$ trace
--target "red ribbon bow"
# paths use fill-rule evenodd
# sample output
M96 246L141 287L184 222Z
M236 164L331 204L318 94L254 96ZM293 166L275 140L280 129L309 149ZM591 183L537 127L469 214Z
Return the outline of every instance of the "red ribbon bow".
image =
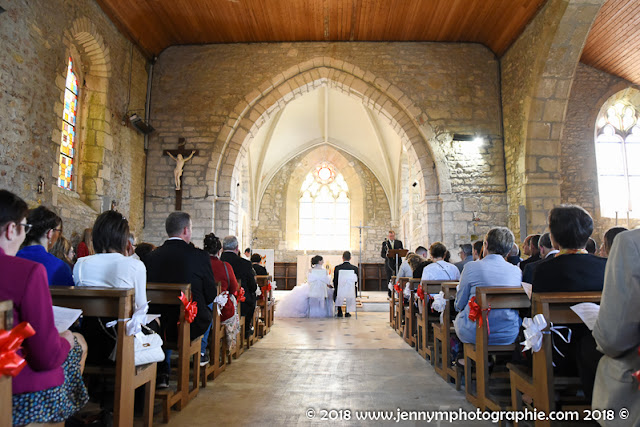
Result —
M417 289L416 293L421 300L424 301L425 298L423 289L421 284L420 284Z
M394 289L397 293L402 294L402 290L400 286L396 283L394 286Z
M488 333L490 336L490 331L489 324L488 315L491 310L490 306L487 308L481 310L479 305L476 302L476 298L474 295L470 300L468 304L470 308L468 318L478 324L478 328L482 327L483 320L481 315L482 311L487 311L487 327Z
M27 322L22 322L10 331L0 330L0 374L14 377L18 375L22 369L26 366L26 361L17 353L24 339L28 338L34 335L35 331L31 325Z
M632 372L632 376L640 383L640 374L640 369L633 373ZM640 357L640 345L638 348L638 354ZM639 385L638 389L640 390L640 384Z
M198 310L196 301L195 303L192 298L188 300L183 292L181 292L181 296L179 298L183 304L185 308L185 318L188 323L192 323L196 316Z
M240 287L239 287L235 294L236 297L238 301L243 302L246 300L244 288Z

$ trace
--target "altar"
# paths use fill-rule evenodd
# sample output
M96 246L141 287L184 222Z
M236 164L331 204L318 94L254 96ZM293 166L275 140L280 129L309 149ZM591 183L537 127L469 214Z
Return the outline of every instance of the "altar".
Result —
M311 260L316 254L310 255L297 255L297 284L301 284L307 281L307 277L308 273L311 268ZM325 268L328 264L330 266L329 273L333 279L333 269L338 265L343 263L342 255L328 255L320 254L323 258ZM350 263L357 267L360 259L356 256L352 255Z

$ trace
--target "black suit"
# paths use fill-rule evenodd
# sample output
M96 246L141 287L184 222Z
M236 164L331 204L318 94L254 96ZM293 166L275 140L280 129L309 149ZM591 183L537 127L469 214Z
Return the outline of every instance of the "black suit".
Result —
M268 272L265 267L257 263L253 263L252 266L256 274L256 276L267 276L268 274Z
M255 278L255 273L251 262L241 257L234 252L228 251L224 251L220 258L222 261L227 262L232 266L235 276L240 283L245 292L245 301L241 303L241 310L242 316L246 317L245 322L251 322L255 310L257 297L256 296L257 284ZM250 328L246 327L246 334L250 336Z
M532 256L527 259L520 262L519 265L520 269L524 272L525 267L529 264L533 263L540 260L540 255L538 252L537 254Z
M544 292L563 292L602 291L603 287L606 259L589 254L569 254L558 256L543 262L537 266L533 275L532 291L537 293ZM596 344L590 330L583 324L571 325L572 335L571 341L568 345L558 337L554 338L554 343L558 349L566 357L561 357L554 352L553 359L556 367L555 369L559 375L580 375L586 397L591 400L595 375L599 360L602 354L596 350Z
M533 277L535 269L542 263L547 262L555 258L555 252L554 254L530 263L526 265L523 271L523 276L522 281L528 283L533 283Z
M387 273L387 279L390 280L391 276L395 275L396 263L395 258L387 258L387 254L389 250L396 249L403 249L402 241L395 239L392 246L390 241L386 240L382 243L381 257L385 258L385 265Z
M339 271L343 270L347 271L348 270L354 271L357 278L358 274L358 268L347 261L341 264L336 266L334 269L333 283L334 289L333 298L335 302L338 290L338 283L339 275Z
M191 340L204 334L212 322L212 313L208 306L216 298L217 288L211 266L209 254L188 244L184 240L166 240L163 245L147 255L144 259L147 271L147 282L174 283L187 283L191 284L192 299L197 303L197 314L190 327ZM158 312L162 314L161 323L168 336L177 339L176 328L178 312L174 307L157 306L150 310L151 313Z

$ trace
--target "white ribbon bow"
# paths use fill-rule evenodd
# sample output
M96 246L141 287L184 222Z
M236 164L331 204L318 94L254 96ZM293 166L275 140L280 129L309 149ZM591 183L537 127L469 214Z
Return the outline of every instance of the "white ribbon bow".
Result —
M272 291L273 290L277 289L277 287L276 282L275 280L271 282Z
M409 286L409 284L408 282L405 286L403 293L404 297L407 297L405 298L410 299L411 295L411 290Z
M533 352L537 352L541 349L543 337L543 329L545 329L547 325L546 319L545 319L543 314L537 314L533 319L529 318L525 318L523 322L525 341L519 343L525 346L523 350L524 351L531 349Z
M126 334L130 336L140 333L142 329L141 325L146 324L146 317L149 306L147 301L145 305L136 309L134 313L131 318L121 319L114 320L106 323L105 327L110 328L116 326L119 321L127 321L126 328Z
M221 315L221 311L222 309L227 303L229 299L229 293L228 291L224 291L215 298L213 302L217 304L216 308L217 306L218 315Z
M260 287L258 286L256 290L256 296L258 297L262 295L262 292Z
M431 308L436 311L440 313L441 313L445 310L446 306L446 300L444 297L444 293L445 292L441 291L437 294L433 294L433 301L431 304Z

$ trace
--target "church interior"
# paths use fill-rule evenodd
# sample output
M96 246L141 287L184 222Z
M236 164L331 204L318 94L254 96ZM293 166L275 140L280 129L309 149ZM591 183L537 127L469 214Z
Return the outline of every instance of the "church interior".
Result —
M320 420L323 409L332 422L349 422L339 410L457 410L494 412L512 407L510 391L497 406L482 391L470 398L464 389L472 374L477 390L502 358L474 361L477 373L445 366L438 370L437 346L422 342L415 318L427 317L427 304L417 296L418 280L407 302L389 286L382 245L391 229L410 251L442 241L457 263L459 246L480 241L495 227L508 227L520 247L527 236L549 232L549 211L559 205L579 205L593 218L592 238L600 248L608 228L640 228L640 4L635 0L304 0L138 0L0 0L0 188L20 196L31 208L44 205L62 218L65 236L75 248L103 211L116 210L126 218L136 241L161 246L166 239L165 220L174 210L190 213L193 245L202 248L205 235L236 236L240 250L268 251L276 301L303 281L313 254L333 260L350 250L361 269L358 319L286 319L270 319L271 333L251 345L191 401L184 400L170 413L169 425L290 425ZM168 421L156 410L154 424ZM421 328L431 330L434 320L426 319ZM500 380L509 388L509 369ZM488 419L455 425L480 425ZM432 330L423 335L433 343Z

